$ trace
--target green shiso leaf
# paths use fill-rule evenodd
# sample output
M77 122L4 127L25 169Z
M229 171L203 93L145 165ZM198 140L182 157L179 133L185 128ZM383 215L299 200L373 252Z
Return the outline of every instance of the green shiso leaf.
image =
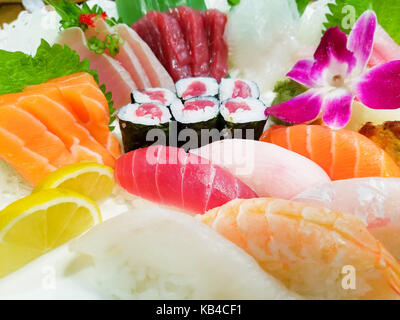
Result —
M118 13L123 22L130 25L138 20L148 12L152 10L163 12L170 8L181 6L187 6L193 8L197 10L203 10L207 9L206 5L204 0L142 0L116 0L116 2Z
M27 86L40 84L52 79L81 72L86 72L92 75L99 85L99 80L97 70L91 70L88 58L81 61L78 54L67 46L62 46L58 44L51 46L43 39L34 57L21 52L11 52L0 50L0 95L4 94L21 92ZM115 111L112 100L111 93L106 91L105 85L101 85L100 88L105 95L109 107L110 115L113 115Z
M324 25L326 30L331 27L339 26L343 32L349 33L356 20L367 10L374 10L377 15L379 24L383 27L396 42L400 45L400 5L398 0L336 0L336 4L329 4L330 13L326 15L327 21Z
M280 81L276 83L273 91L276 93L276 96L272 103L274 105L282 103L288 101L297 96L307 91L309 89L304 86L292 80L287 78L287 79ZM275 117L271 116L270 118L274 123L279 124L290 126L291 124L285 122Z
M311 1L312 0L296 0L297 5L300 16L303 14L307 6Z

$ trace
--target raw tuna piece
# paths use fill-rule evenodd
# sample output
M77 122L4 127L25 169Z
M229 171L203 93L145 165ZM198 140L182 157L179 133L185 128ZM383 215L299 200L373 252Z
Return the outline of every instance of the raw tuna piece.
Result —
M112 98L114 102L114 106L118 109L127 104L130 103L130 93L137 88L129 73L119 62L104 54L97 54L88 49L85 36L82 30L76 27L72 27L64 30L60 33L57 39L57 42L64 45L68 45L71 49L77 51L77 52L82 60L88 57L91 69L97 69L99 77L100 83L105 85L108 91L112 92Z
M221 79L226 77L228 73L228 46L224 38L225 27L227 22L227 16L223 13L215 9L211 9L203 12L203 16L206 29L208 36L209 41L210 63L210 76L214 77L219 83Z
M208 45L208 40L202 16L200 12L188 7L180 6L180 7L169 10L169 14L173 16L179 23L185 37L186 43L192 59L191 68L193 76L197 77L200 76L209 76L209 65L210 59Z
M115 172L116 181L130 193L161 204L178 207L189 212L203 214L208 210L217 207L237 198L245 199L258 197L253 190L222 168L212 164L209 160L193 154L188 154L182 149L172 147L152 146L130 152L120 157L117 161Z
M164 13L154 11L150 11L146 16L153 24L157 25L159 31L161 35L162 42L162 50L165 56L166 62L165 66L174 80L175 82L183 78L187 78L192 76L191 69L191 58L184 39L182 31L176 19Z

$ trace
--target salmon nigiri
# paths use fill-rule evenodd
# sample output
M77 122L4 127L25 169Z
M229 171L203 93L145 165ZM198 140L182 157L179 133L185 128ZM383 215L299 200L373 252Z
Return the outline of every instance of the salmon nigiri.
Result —
M362 221L353 215L340 213L319 207L313 207L302 203L268 198L245 200L234 200L197 218L240 247L256 259L264 270L282 282L290 289L308 298L319 299L400 299L400 265L381 244L371 235Z
M362 177L400 177L400 168L390 156L382 149L369 139L359 133L343 129L339 130L333 130L325 126L313 125L296 125L291 127L279 126L273 126L265 132L259 140L275 144L300 154L314 161L324 169L332 180L338 180Z
M182 209L192 213L203 213L212 208L217 207L233 199L240 198L253 198L257 197L256 193L245 184L221 167L212 164L206 159L193 154L186 153L183 149L171 147L165 147L157 145L135 150L123 155L117 161L115 169L115 177L117 182L130 193L157 203Z

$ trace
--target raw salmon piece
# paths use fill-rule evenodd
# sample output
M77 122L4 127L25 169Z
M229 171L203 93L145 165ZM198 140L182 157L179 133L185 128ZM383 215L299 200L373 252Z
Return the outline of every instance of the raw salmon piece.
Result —
M202 16L200 12L191 8L184 6L180 6L180 7L172 9L168 11L179 23L185 37L186 42L192 58L191 69L194 77L204 76L208 76L210 71L210 59L208 45L208 41Z
M133 29L124 24L119 24L113 27L114 31L118 33L126 42L130 47L136 56L139 60L146 74L149 79L151 87L158 88L164 88L169 89L175 91L174 81L154 54L149 47L139 36Z
M124 42L119 44L119 50L118 54L111 58L117 61L128 71L136 85L137 89L144 89L152 86L151 85L149 80L144 69L139 60L130 46L124 39ZM102 19L97 19L95 23L95 28L88 28L85 32L85 36L88 41L91 37L95 37L103 41L105 40L105 36L109 34L115 34L114 30ZM107 50L104 52L111 57L109 51Z
M91 75L87 73L80 73L51 80L44 84L26 87L23 91L39 91L45 88L53 87L58 88L65 103L63 105L82 122L85 127L97 141L101 144L116 158L121 155L121 148L117 138L111 133L108 127L110 118L107 102L104 95Z
M123 155L117 161L115 171L115 179L126 190L133 194L158 203L183 209L192 213L203 213L209 208L213 208L236 198L253 198L258 196L248 186L220 167L211 164L208 160L193 154L187 154L183 149L160 146L153 146L133 151Z
M299 125L290 127L278 126L274 126L266 131L259 140L273 143L291 150L301 150L302 155L314 161L323 168L332 180L337 180L361 177L400 177L400 168L390 156L382 149L369 139L359 133L343 129L339 130L333 130L325 126L313 125ZM291 131L297 131L297 136L288 142L288 137L292 137ZM306 140L307 148L303 149Z
M73 50L77 51L81 59L89 58L90 64L90 68L98 70L99 79L100 83L105 85L108 91L112 92L112 98L115 104L115 107L118 109L127 104L130 103L130 93L137 88L129 73L119 62L104 54L97 54L88 49L85 36L82 30L76 27L72 27L64 30L60 33L57 39L57 42L63 45L68 45Z
M58 168L56 168L50 164L48 159L28 149L27 148L24 141L20 139L8 131L0 127L0 158L3 159L12 165L19 173L24 178L33 185L36 185L41 182L43 178Z
M49 164L57 168L65 165L74 163L75 159L67 149L65 145L57 136L53 134L36 118L27 112L13 105L7 105L3 106L0 106L0 128L8 132L24 143L24 148L44 158L48 159ZM3 141L0 143L7 143Z
M265 198L243 200L238 199L196 217L240 247L257 260L260 266L267 272L285 284L287 288L307 298L316 299L400 299L400 265L392 255L371 235L363 221L350 214L344 214L320 207L316 207L293 201ZM356 273L356 287L351 290L342 286L345 278L344 266L352 266Z

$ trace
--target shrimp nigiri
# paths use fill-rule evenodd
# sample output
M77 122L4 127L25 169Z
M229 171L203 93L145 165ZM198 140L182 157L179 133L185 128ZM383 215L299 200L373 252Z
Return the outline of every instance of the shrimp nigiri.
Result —
M340 213L317 207L312 207L302 203L265 198L246 200L234 200L221 207L213 209L206 214L197 217L202 221L252 255L264 270L282 282L290 289L308 298L319 299L400 299L400 265L368 231L363 222L353 215Z

